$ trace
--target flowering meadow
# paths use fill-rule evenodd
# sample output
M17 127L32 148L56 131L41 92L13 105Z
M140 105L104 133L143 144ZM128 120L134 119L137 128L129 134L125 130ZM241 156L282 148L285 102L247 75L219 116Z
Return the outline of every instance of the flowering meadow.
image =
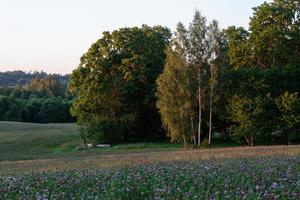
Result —
M94 169L72 170L64 170L53 172L34 173L20 176L4 176L0 178L0 199L300 199L300 156L274 156L276 157L223 159L204 161L181 161L163 162L130 167L121 167L117 169Z

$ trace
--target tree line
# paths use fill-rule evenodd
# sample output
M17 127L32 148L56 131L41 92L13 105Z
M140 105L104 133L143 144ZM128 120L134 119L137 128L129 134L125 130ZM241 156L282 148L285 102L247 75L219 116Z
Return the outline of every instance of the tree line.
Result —
M0 87L0 120L13 121L29 122L40 123L57 123L74 122L75 120L70 113L70 109L72 100L72 96L67 92L67 87L58 80L56 76L48 75L43 78L35 78L23 86L19 85L15 87Z
M300 59L300 6L298 1L275 0L272 2L263 4L253 9L255 14L250 18L249 29L232 26L221 30L216 19L210 22L196 10L193 20L186 29L184 23L178 23L176 30L173 34L168 28L159 26L150 27L144 24L142 27L124 28L110 32L104 32L102 37L92 45L88 52L83 55L79 67L72 72L70 83L70 90L76 97L72 106L71 111L82 127L82 137L102 142L127 142L141 140L160 139L166 135L174 142L198 146L202 144L211 144L215 135L220 135L226 140L230 139L240 143L251 145L261 142L289 144L300 140Z
M28 83L34 79L39 79L44 78L49 75L56 77L62 84L67 86L69 81L69 75L51 74L47 74L46 72L40 71L26 72L19 70L14 70L16 71L12 71L0 72L0 86L5 87L15 87L18 85L24 86L24 85Z

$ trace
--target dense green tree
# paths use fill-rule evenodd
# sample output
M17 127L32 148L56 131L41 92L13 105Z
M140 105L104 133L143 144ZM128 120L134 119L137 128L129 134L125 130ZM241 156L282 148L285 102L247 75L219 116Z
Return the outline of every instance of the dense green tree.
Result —
M51 98L47 98L43 100L41 107L35 118L39 123L51 123L49 122L56 123L60 123L65 122L67 117L68 111L69 108L66 106L62 98L57 98L53 97Z
M22 115L23 101L19 99L14 99L11 97L9 97L9 108L5 114L4 120L14 121L22 121Z
M274 2L267 3L267 1L254 9L254 14L250 21L250 47L252 51L252 56L256 66L259 66L264 68L274 66L281 66L291 64L299 63L300 51L300 34L299 30L300 26L300 5L299 1L289 0L274 0Z
M30 98L26 103L24 108L23 121L28 122L37 122L40 120L37 117L38 113L39 113L43 103L43 99L41 98Z
M259 96L260 97L251 98L245 97L233 96L230 100L227 109L228 115L230 120L236 124L231 127L230 132L233 139L240 141L246 141L248 145L253 146L255 141L263 132L261 123L264 123L263 116L264 111L263 104L263 98Z
M157 106L160 112L162 118L163 124L169 136L173 142L178 142L186 144L193 142L195 143L195 133L194 124L196 116L195 115L195 111L197 103L197 75L195 71L197 72L197 68L190 66L186 66L186 63L183 62L180 56L170 49L167 52L167 57L165 67L163 72L160 76L157 81L158 87L158 97Z
M285 92L285 93L278 97L275 101L280 113L278 120L279 129L285 144L290 144L292 138L295 139L299 139L300 134L300 98L298 97L298 93L291 93ZM276 126L275 123L274 126Z
M46 94L40 92L25 90L22 86L14 88L0 88L0 120L16 121L31 122L39 123L72 122L75 120L70 114L71 101L68 99L64 99L61 97L50 97Z
M244 28L231 26L225 30L229 45L229 50L228 55L230 60L230 64L235 68L256 67L264 68L275 67L281 67L289 65L294 65L299 63L300 51L300 34L299 30L300 26L300 6L299 1L287 0L274 0L274 2L265 2L260 6L253 8L254 12L253 17L251 17L249 25L249 31L245 30Z
M227 81L224 85L224 97L230 101L224 105L227 105L227 116L233 124L231 127L231 136L235 139L241 140L241 138L235 137L248 133L247 131L251 129L247 127L249 126L253 127L258 132L253 132L253 136L254 140L263 139L270 141L279 141L287 144L289 140L297 140L298 123L297 119L299 115L298 98L296 93L300 91L300 68L297 66L287 68L271 68L267 69L255 68L233 70L226 72L223 81ZM252 108L259 108L263 110L259 115L251 116L255 113L250 110L245 110L250 107L245 105L251 105ZM242 121L247 117L240 117L242 116L247 116L251 121ZM257 99L261 100L258 105ZM241 116L236 116L240 113Z
M242 27L229 26L225 31L225 34L227 39L228 45L228 56L230 64L236 69L252 67L253 63L251 57L251 49L249 45L249 36L250 36L249 32Z
M79 123L87 127L93 127L88 123L92 122L103 128L98 128L95 134L104 135L103 138L110 138L106 135L113 134L107 127L120 127L123 129L118 131L120 135L116 137L117 141L128 141L129 139L148 138L159 130L161 125L158 113L155 106L156 79L162 71L165 60L165 47L169 43L170 33L168 29L159 26L151 27L145 25L140 28L136 27L132 28L124 28L111 32L104 32L102 38L93 44L86 54L82 56L80 65L73 73L71 77L70 88L77 96L72 109L72 114L78 118Z
M8 103L8 97L3 95L0 95L0 120L4 120L5 116L5 114L9 108Z

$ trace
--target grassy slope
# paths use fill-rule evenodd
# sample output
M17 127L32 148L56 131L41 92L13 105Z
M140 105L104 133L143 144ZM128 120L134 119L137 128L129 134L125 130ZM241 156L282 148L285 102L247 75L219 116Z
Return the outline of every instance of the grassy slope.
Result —
M53 157L57 155L72 151L79 142L80 138L78 136L78 130L75 124L33 124L29 123L9 122L0 122L0 160L19 160L40 158L49 157Z

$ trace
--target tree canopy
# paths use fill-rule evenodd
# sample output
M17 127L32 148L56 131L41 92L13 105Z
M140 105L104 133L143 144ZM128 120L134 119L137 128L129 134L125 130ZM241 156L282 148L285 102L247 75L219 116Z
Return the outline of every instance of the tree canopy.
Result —
M106 141L108 137L116 141L127 141L130 139L148 138L159 131L160 127L160 119L155 107L156 79L163 69L165 58L165 49L169 41L171 35L168 29L160 26L150 27L145 25L140 28L136 27L130 28L124 28L111 32L104 32L102 37L92 45L89 51L82 56L80 66L72 73L70 84L70 89L77 97L73 104L72 111L73 115L77 117L80 123L89 128L91 122L95 124L99 127L96 131L91 130L91 137L96 136L98 140ZM117 126L119 130L114 133L110 132L116 129Z
M291 143L300 139L299 114L300 70L300 28L299 19L300 15L299 2L290 0L275 0L271 2L266 2L254 8L248 30L242 27L231 26L223 30L220 29L216 20L209 22L199 11L195 12L193 19L187 28L179 22L172 38L169 29L159 26L150 27L145 25L141 27L123 28L110 32L103 32L102 37L93 44L90 48L81 58L80 66L73 71L69 87L75 98L71 111L82 127L82 136L101 142L115 143L141 140L146 141L164 136L163 128L172 142L197 145L212 144L214 138L223 138L250 145L254 145L259 142L272 142ZM0 101L6 106L7 99L1 97Z

